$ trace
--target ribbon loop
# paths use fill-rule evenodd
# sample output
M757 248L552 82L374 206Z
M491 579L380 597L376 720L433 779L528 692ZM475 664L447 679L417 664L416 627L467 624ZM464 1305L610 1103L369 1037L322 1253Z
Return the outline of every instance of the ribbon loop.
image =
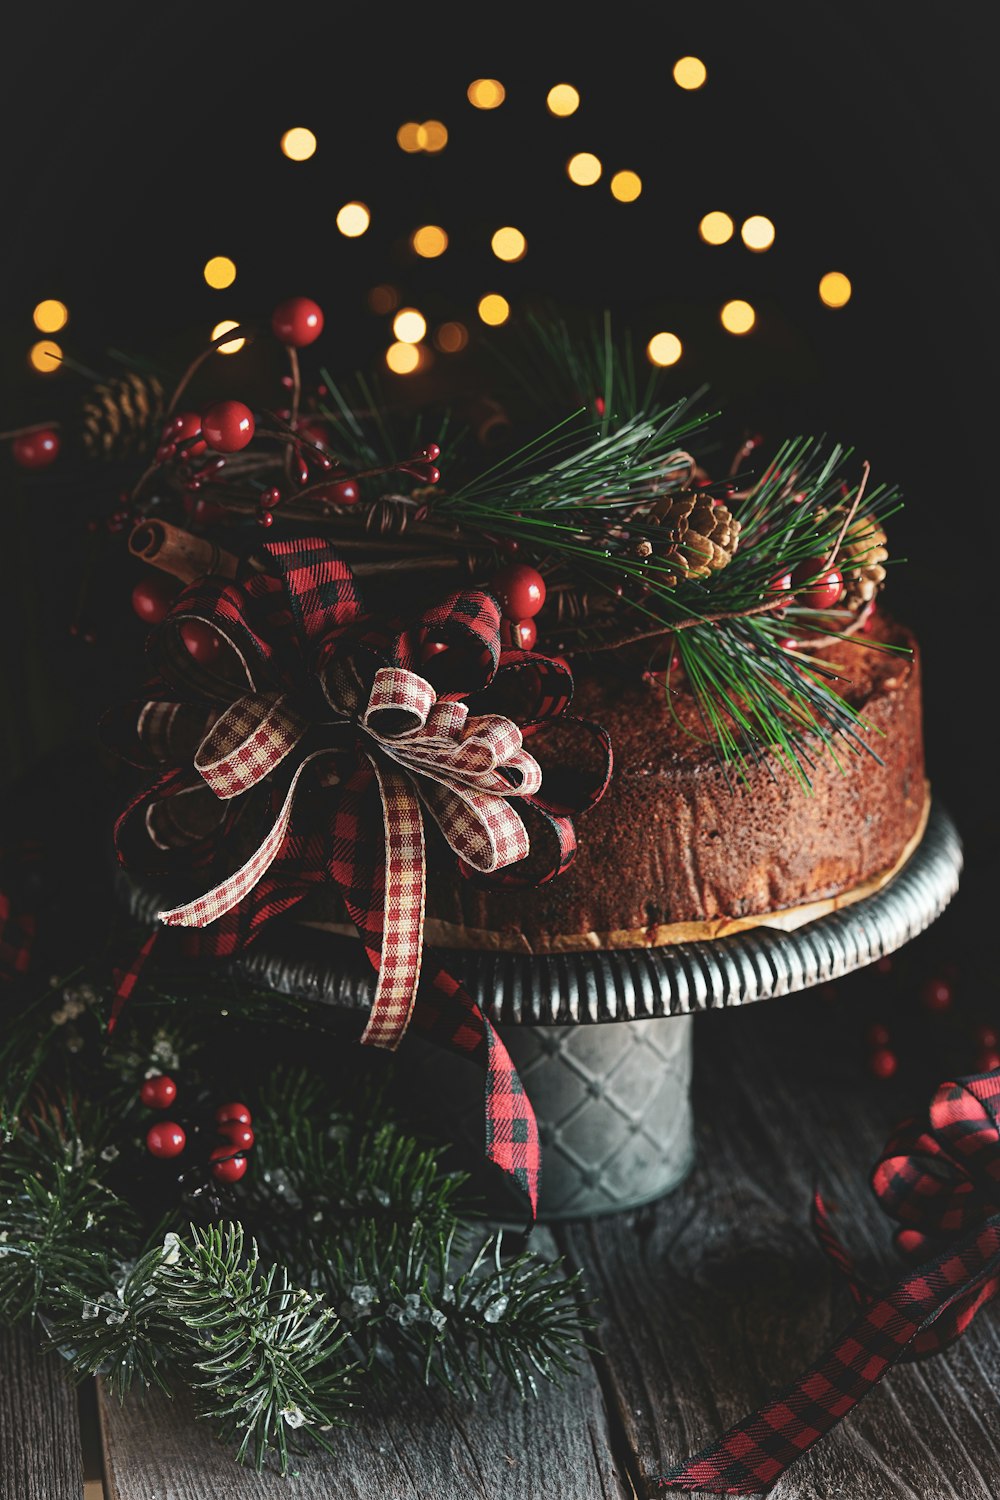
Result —
M216 721L200 744L194 758L194 765L208 787L223 801L240 795L271 774L302 739L307 729L306 721L290 707L287 695L278 692L242 697Z

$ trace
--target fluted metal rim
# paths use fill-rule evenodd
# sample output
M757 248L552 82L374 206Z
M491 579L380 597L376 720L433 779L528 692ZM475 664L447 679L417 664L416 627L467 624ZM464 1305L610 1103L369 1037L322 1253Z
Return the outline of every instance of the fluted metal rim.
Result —
M654 948L542 955L456 951L443 955L450 971L460 977L489 1016L498 1023L535 1025L599 1023L681 1015L772 998L834 980L895 951L928 927L943 911L957 891L963 862L961 839L945 809L933 802L924 836L907 864L877 893L790 932L761 927L719 939ZM301 927L230 962L229 970L263 988L339 1009L365 1009L375 992L372 973L355 940ZM149 921L163 903L154 891L122 878L121 893L133 916Z

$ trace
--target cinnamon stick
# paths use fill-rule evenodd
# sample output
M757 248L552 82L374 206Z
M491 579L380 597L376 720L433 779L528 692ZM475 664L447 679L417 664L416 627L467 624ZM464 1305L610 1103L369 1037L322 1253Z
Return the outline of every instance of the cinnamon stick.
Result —
M154 519L138 522L129 537L129 552L187 584L212 574L230 578L236 577L238 559L207 538L197 536L162 520Z

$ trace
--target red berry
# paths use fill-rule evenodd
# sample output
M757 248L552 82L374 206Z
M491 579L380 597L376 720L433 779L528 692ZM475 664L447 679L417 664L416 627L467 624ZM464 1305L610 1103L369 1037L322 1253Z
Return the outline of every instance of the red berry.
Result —
M218 1133L232 1145L245 1150L250 1149L255 1144L255 1137L252 1127L248 1124L236 1121L229 1121L219 1127Z
M201 437L202 431L202 418L197 412L185 411L175 415L172 421L170 430L175 443L184 443L184 457L198 456L206 452L207 444ZM200 439L192 442L191 439Z
M502 613L508 620L519 621L535 617L544 605L546 594L546 585L540 573L528 564L516 563L502 568L494 577L490 586L500 605Z
M421 661L427 661L449 650L449 646L447 642L441 640L431 639L427 639L422 642L420 649Z
M225 453L240 451L250 443L254 435L255 425L253 414L245 404L239 401L228 400L218 402L208 408L202 417L201 429L207 443L215 450Z
M161 573L137 581L130 596L133 609L138 618L148 624L156 624L165 618L178 591L178 586L175 580Z
M196 619L182 621L178 630L185 646L193 658L201 664L207 664L216 660L220 653L223 645L222 639L216 630L206 622Z
M440 447L435 443L429 443L424 448L417 450L414 457L431 463L435 461L440 457L441 451Z
M897 1248L905 1255L916 1255L922 1250L926 1242L926 1237L924 1233L915 1229L905 1228L897 1231L895 1237Z
M297 430L298 434L307 442L322 448L328 449L332 447L332 435L328 427L323 423L312 420L306 420L299 423Z
M153 1124L146 1133L146 1147L154 1157L165 1159L176 1157L184 1150L186 1143L186 1136L182 1127L174 1122L167 1122Z
M978 1072L991 1072L1000 1068L1000 1053L995 1049L983 1049L977 1054L976 1067Z
M240 1102L230 1102L219 1107L215 1113L215 1123L221 1125L233 1122L248 1125L252 1124L252 1115L246 1105Z
M872 1047L883 1047L887 1045L890 1039L889 1028L883 1023L877 1022L869 1026L866 1034L867 1040Z
M174 1101L177 1094L177 1087L173 1079L166 1075L155 1075L148 1078L142 1083L140 1091L140 1100L145 1107L155 1109L167 1109Z
M893 960L889 955L884 955L876 961L874 966L877 972L881 974L886 974L892 972L893 968Z
M266 508L271 508L280 504L282 497L281 490L276 486L272 486L262 492L259 503Z
M898 1061L895 1053L887 1047L879 1047L872 1052L869 1058L869 1070L877 1077L881 1079L887 1079L893 1076L897 1070Z
M501 625L500 636L504 645L515 647L525 650L532 650L537 640L537 627L533 619L514 621L504 620Z
M792 584L797 596L797 602L804 607L819 610L831 609L836 606L843 593L843 578L838 568L825 568L825 558L811 558L799 563L793 571L791 577Z
M975 1029L975 1036L981 1047L985 1049L992 1049L998 1046L998 1033L996 1028L988 1023L981 1023Z
M360 488L354 480L348 479L327 485L314 492L316 498L326 502L349 506L358 503L360 496Z
M264 528L268 528L272 526L275 520L273 513L269 510L263 510L257 516L257 524Z
M210 1155L212 1176L217 1180L228 1183L238 1182L245 1174L248 1166L247 1157L240 1155L234 1155L232 1145L214 1147Z
M787 595L791 603L792 579L792 573L788 570L775 576L770 582L768 586L769 592Z
M948 982L938 977L932 977L926 981L922 988L921 995L922 1001L926 1009L933 1012L940 1012L948 1010L951 1006L954 998L952 988Z
M23 434L14 439L12 445L12 454L15 461L20 467L28 469L37 469L46 467L55 461L60 449L60 442L57 432L46 429Z
M272 328L276 336L282 343L296 347L302 347L314 342L322 332L324 324L323 312L317 303L306 297L298 297L285 300L276 307L272 315Z

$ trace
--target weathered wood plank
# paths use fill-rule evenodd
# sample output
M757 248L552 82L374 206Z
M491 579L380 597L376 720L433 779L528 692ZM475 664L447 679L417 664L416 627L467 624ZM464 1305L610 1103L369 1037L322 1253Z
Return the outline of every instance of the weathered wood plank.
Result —
M839 1207L852 1247L877 1280L900 1270L889 1248L889 1225L871 1196L866 1177L891 1126L904 1114L922 1108L950 1062L937 1055L931 1028L926 1047L888 1087L864 1074L865 992L831 1002L812 992L748 1010L699 1018L695 1046L695 1105L700 1150L694 1173L678 1192L646 1210L565 1227L556 1237L599 1301L610 1398L636 1458L635 1487L645 1493L666 1468L701 1447L792 1377L850 1319L853 1305L814 1242L807 1221L811 1193L818 1180ZM1000 1330L990 1308L951 1352L892 1372L855 1414L794 1465L773 1493L775 1500L818 1500L860 1494L872 1500L993 1500L1000 1490ZM919 1036L922 1021L902 1011L898 1029Z
M0 1496L5 1500L80 1500L83 1493L82 1453L76 1393L57 1357L40 1354L36 1336L25 1330L0 1330Z
M398 1403L384 1399L361 1414L355 1427L334 1435L335 1454L309 1453L288 1480L239 1468L203 1424L194 1421L188 1405L151 1394L143 1401L131 1397L123 1408L102 1389L101 1404L108 1500L204 1500L208 1495L225 1494L228 1500L255 1500L274 1495L290 1500L384 1500L471 1500L536 1500L539 1495L557 1493L561 1500L624 1500L632 1492L616 1474L602 1392L590 1364L560 1390L542 1386L537 1402L522 1404L510 1389L500 1385L494 1397L466 1403L423 1390ZM540 1235L538 1248L543 1254L552 1242Z

